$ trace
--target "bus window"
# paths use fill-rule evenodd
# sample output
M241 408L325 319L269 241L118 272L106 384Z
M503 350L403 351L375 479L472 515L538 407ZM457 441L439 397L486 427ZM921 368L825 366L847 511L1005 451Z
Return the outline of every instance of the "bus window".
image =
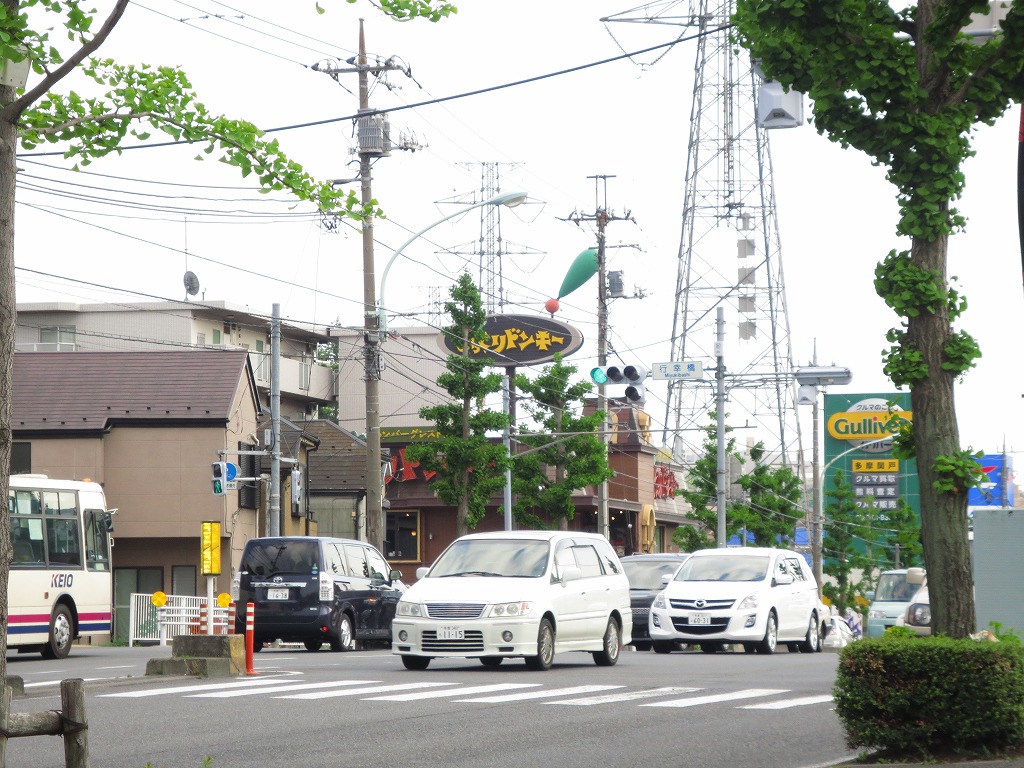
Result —
M9 494L9 513L12 515L41 515L42 509L39 491L19 490L10 489Z
M109 516L104 510L85 510L85 522L87 569L94 571L109 571L109 546L108 524Z
M46 517L48 560L51 565L69 565L82 566L78 518L68 518Z

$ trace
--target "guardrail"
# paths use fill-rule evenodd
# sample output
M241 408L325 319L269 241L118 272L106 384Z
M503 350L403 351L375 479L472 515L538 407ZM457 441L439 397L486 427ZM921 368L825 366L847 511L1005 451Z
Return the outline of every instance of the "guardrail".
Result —
M207 597L166 595L166 604L158 607L152 603L153 594L132 593L130 602L128 646L132 647L137 643L156 642L165 647L168 639L176 635L197 634L234 634L234 604L223 609Z

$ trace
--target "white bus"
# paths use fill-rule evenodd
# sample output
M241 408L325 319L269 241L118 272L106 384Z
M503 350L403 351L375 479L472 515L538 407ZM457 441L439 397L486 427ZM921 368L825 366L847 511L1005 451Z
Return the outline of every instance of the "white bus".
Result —
M9 578L7 641L9 649L17 648L19 653L39 652L47 659L62 659L69 654L73 641L81 636L112 633L112 598L111 551L112 512L108 510L102 487L95 482L54 480L44 475L11 475L8 505L13 553Z

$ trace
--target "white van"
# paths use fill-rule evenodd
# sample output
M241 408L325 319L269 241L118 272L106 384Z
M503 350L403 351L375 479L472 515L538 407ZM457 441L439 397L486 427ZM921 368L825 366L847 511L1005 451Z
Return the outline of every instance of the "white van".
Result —
M507 531L471 534L451 543L430 567L417 569L417 580L399 601L392 627L392 650L409 670L425 670L432 658L461 657L479 658L485 666L499 666L505 658L523 657L531 670L548 670L556 653L564 651L589 651L599 666L615 665L622 646L632 640L632 619L629 583L618 557L606 539L598 534L562 531Z
M820 652L824 624L827 620L811 569L802 555L788 550L769 548L742 547L699 550L691 555L655 599L649 617L649 631L652 642L675 641L698 646L704 653L715 653L728 644L741 644L747 652L773 653L780 642L792 650Z

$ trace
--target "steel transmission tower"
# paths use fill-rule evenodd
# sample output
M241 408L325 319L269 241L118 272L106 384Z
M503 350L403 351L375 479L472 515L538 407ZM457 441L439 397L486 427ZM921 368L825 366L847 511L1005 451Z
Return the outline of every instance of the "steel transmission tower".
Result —
M503 260L505 256L517 254L534 254L540 251L505 240L501 233L501 218L503 205L489 205L480 208L480 231L477 241L446 249L444 253L451 253L476 256L478 264L478 284L484 309L490 314L501 312L508 299L503 278ZM482 162L474 165L479 165L481 173L480 199L485 201L500 193L500 162ZM440 202L457 204L474 203L475 199L467 199L465 194L458 198ZM515 168L515 164L503 164Z
M761 83L745 53L729 41L729 24L735 0L661 0L605 18L604 22L627 22L684 26L696 40L693 92L671 343L672 361L716 360L716 308L723 307L727 328L724 357L728 398L725 408L729 428L754 427L734 434L739 445L747 439L761 440L775 461L799 464L802 454L791 372L793 368L768 136L757 120L757 97ZM705 363L705 383L670 382L665 417L666 439L672 435L673 456L679 461L701 453L699 430L712 422L708 414L715 409L715 391Z

